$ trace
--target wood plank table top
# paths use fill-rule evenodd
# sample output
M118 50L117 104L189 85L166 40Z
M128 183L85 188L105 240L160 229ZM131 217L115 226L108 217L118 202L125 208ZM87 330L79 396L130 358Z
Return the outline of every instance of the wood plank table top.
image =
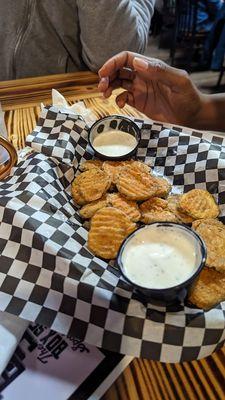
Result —
M187 362L180 364L168 364L141 359L134 359L102 398L106 400L162 400L167 399L216 400L225 398L225 346L211 356L199 361ZM135 117L144 117L138 112L127 105L122 111L116 106L114 96L107 100L103 99L97 89L98 78L96 74L88 72L66 74L22 79L20 80L0 82L0 101L5 112L6 122L9 138L17 149L23 148L25 144L25 137L35 127L40 110L40 103L51 104L51 89L55 88L66 97L70 104L78 100L82 100L87 108L91 109L97 118L108 115L117 113Z

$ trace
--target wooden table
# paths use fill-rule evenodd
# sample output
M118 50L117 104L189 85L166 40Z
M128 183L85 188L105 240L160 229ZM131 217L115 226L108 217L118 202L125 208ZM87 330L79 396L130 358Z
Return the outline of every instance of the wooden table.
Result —
M136 359L125 370L104 396L104 400L162 400L167 399L214 400L225 399L225 349L224 347L211 356L200 361L188 362L181 364L165 364L148 360ZM0 101L6 113L6 124L10 139L16 148L20 149L24 147L26 135L35 127L40 110L40 102L51 105L51 88L57 89L72 103L78 100L83 100L86 107L90 108L98 118L113 113L123 113L130 116L143 117L140 113L128 106L121 110L116 106L113 97L109 100L104 100L97 90L98 77L94 73L84 72L43 77L31 78L14 81L0 82Z

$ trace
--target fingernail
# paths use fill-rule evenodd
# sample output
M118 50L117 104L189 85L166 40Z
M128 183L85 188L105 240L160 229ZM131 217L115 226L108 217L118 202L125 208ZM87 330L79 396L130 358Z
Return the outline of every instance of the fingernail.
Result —
M134 68L135 67L136 67L141 70L145 70L145 72L148 68L148 62L146 60L139 58L135 57L133 61Z
M109 77L104 77L100 79L99 85L101 85L108 86L109 82Z

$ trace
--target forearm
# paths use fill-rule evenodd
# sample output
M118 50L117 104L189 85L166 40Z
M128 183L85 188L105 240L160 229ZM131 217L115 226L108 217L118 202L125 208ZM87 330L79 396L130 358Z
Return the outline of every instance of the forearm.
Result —
M193 127L197 129L223 131L225 134L225 94L221 94L209 95L202 94L201 99L201 107L194 121L194 125Z
M127 50L139 52L144 52L148 39L149 28L154 9L154 4L155 0L139 0L135 1L125 0L77 0L80 24L82 48L82 55L85 62L90 69L97 70L103 65L106 60L110 58L115 54L123 50Z

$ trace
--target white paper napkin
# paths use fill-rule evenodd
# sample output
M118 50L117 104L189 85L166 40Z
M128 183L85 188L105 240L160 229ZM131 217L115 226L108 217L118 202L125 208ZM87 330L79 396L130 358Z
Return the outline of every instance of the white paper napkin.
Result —
M53 89L52 90L52 105L59 108L61 112L65 112L77 115L81 115L85 121L89 126L93 124L96 120L97 119L93 111L87 108L86 107L83 101L81 101L77 102L70 106L62 94L60 94L57 90Z
M8 313L0 312L0 374L2 373L7 365L24 333L28 326L28 321L20 319Z

